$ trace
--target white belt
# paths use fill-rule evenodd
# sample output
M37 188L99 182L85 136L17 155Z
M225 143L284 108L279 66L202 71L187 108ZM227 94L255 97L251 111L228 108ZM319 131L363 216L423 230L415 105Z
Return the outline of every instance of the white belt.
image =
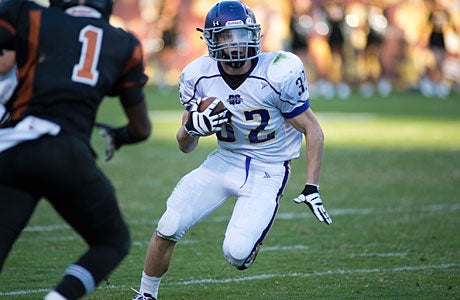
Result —
M42 119L32 116L28 116L18 123L15 127L5 128L0 128L0 152L4 151L22 142L36 139L46 134L49 134L55 136L60 132L60 126L50 121Z

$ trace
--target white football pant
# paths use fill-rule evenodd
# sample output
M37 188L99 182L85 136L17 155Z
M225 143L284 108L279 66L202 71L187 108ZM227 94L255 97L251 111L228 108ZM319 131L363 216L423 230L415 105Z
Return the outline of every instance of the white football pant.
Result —
M237 267L242 265L258 244L262 242L271 227L278 208L278 201L282 194L289 178L290 170L290 162L281 162L269 164L254 160L249 157L223 150L217 150L209 155L203 164L183 177L178 183L167 201L167 209L158 223L157 234L162 237L177 242L187 231L225 203L228 198L232 196L237 197L233 212L227 227L223 244L224 257L233 265Z

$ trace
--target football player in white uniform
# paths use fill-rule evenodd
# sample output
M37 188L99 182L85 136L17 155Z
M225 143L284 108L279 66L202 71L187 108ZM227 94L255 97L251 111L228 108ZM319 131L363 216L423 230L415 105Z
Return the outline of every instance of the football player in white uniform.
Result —
M300 59L292 53L281 51L260 53L260 28L251 9L239 1L221 1L211 8L206 17L203 37L209 49L209 56L204 56L193 61L184 68L180 80L180 100L186 109L183 115L183 125L178 131L176 136L181 150L187 154L196 148L200 137L215 132L219 145L199 167L186 175L180 180L167 201L167 208L160 220L151 240L147 251L140 290L133 299L157 299L159 282L169 267L175 245L187 231L223 204L230 197L235 196L237 200L227 227L222 247L225 259L239 270L247 269L253 262L274 220L279 204L290 174L290 161L300 156L303 135L306 139L307 159L306 185L294 202L307 204L319 221L331 224L331 219L324 209L319 192L319 183L324 139L321 127L309 106L308 85L303 65ZM218 98L203 112L196 111L200 99L211 95ZM211 114L220 98L227 109L219 114Z
M17 77L17 70L15 58L15 51L10 51L0 50L0 112L0 123L6 111L4 105L10 98L14 91L16 87L18 82Z

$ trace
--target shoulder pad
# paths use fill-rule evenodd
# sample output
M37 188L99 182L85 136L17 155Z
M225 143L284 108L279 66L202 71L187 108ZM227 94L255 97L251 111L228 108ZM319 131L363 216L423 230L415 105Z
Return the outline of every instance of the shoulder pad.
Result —
M185 66L182 71L180 78L181 81L196 80L196 78L201 77L205 74L210 74L212 71L214 64L209 62L210 60L214 63L214 60L208 56L202 56L192 61Z
M268 68L267 75L268 79L274 82L281 82L291 77L295 76L297 77L299 73L303 71L304 67L302 62L299 57L294 54L290 52L281 51L274 52Z

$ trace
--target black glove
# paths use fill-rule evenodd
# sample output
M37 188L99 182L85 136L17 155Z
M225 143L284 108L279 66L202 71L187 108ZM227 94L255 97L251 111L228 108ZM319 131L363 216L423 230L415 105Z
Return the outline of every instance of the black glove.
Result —
M95 126L98 130L100 135L105 139L105 162L109 161L113 156L116 150L117 150L124 144L129 143L129 139L128 128L127 126L116 128L106 124L100 123L96 123Z
M323 221L327 224L332 224L332 221L328 214L323 206L322 201L320 195L320 190L319 186L307 183L301 193L298 197L294 199L294 202L299 203L305 203L310 209L319 221L323 222Z

